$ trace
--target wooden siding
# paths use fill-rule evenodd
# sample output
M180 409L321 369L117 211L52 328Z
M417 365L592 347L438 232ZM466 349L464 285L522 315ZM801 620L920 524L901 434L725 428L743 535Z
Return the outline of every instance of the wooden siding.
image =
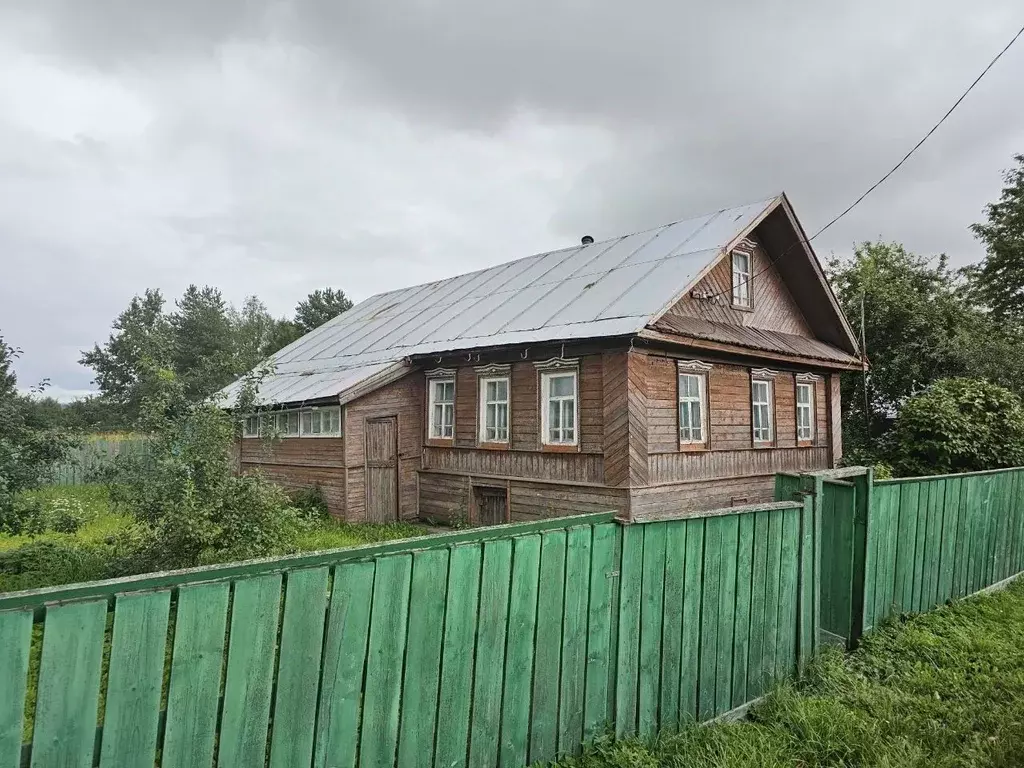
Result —
M693 317L711 321L758 328L810 338L814 338L814 334L785 283L775 267L771 264L762 246L755 239L736 246L737 249L751 250L753 310L744 310L732 308L732 253L725 255L694 289L698 292L719 294L714 301L695 299L689 294L685 295L667 312L665 316Z
M529 450L536 450L539 445L539 379L534 362L518 362L512 365L511 378L511 444L514 449Z
M345 464L347 468L348 486L346 520L363 521L366 516L365 458L365 420L387 416L396 416L398 428L399 500L399 517L414 518L418 515L416 473L419 468L424 434L424 409L425 387L423 373L416 372L385 386L345 406Z
M313 487L319 487L331 515L345 517L345 507L344 438L285 438L271 442L253 438L241 440L238 452L240 471L244 473L258 471L270 480L290 491Z
M841 376L833 373L829 377L828 398L828 433L831 451L830 462L833 467L839 466L843 454L841 404L840 386Z
M678 450L678 367L675 359L657 356L649 356L647 366L647 407L648 449L650 453L672 452Z
M629 394L627 380L627 352L605 352L603 359L604 398L603 404L604 450L604 463L605 483L610 486L625 487L629 482L629 429L628 404Z
M455 445L462 447L474 447L477 443L477 413L478 381L476 372L470 365L457 369L455 392Z
M792 448L796 446L796 411L795 375L787 372L781 372L775 379L775 425L776 429L775 438L775 445L779 448Z
M598 454L526 451L506 451L486 449L469 449L434 447L424 447L422 469L429 470L433 469L464 473L468 475L484 474L493 476L514 477L592 483L602 483L604 457Z
M702 510L722 508L737 505L758 503L772 500L774 489L774 475L752 475L749 476L635 489L631 491L631 511L633 515L671 512L698 512Z
M505 480L485 476L476 477L423 470L419 475L421 518L445 523L472 522L471 497L473 485L507 486L509 490L509 505L512 522L595 512L613 511L624 515L629 505L626 490L591 486L579 486L568 483L547 483L516 479Z
M647 397L648 355L630 352L627 357L628 412L629 438L629 483L631 487L642 486L648 483L647 455L648 451L648 404Z
M709 401L710 435L710 446L712 450L728 450L750 448L752 444L751 399L750 369L735 366L715 365L709 373L708 395Z
M768 475L778 472L794 472L829 468L828 447L793 447L768 449L745 449L654 454L649 456L650 485L683 481L721 478L728 479L752 475Z

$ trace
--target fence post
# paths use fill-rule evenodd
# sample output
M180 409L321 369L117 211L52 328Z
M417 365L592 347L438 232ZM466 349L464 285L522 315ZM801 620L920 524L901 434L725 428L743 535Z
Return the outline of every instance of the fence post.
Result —
M866 624L871 620L870 611L866 611L866 606L874 597L874 558L873 548L869 546L870 536L870 523L873 492L873 467L865 467L865 473L854 479L855 494L854 521L854 555L852 575L853 579L851 629L849 641L850 648L855 646L865 630Z
M802 676L807 666L817 649L817 629L815 614L815 604L819 591L814 571L817 554L815 524L815 494L802 491L799 495L803 505L800 514L799 567L798 573L797 648L798 672Z

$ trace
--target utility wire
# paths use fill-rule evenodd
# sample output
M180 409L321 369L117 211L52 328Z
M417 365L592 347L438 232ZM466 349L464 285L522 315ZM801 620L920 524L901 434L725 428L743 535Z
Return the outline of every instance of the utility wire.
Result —
M745 280L748 284L756 277L768 271L791 250L798 245L809 243L834 225L848 214L906 163L909 159L938 129L952 114L993 67L1024 33L1023 25L1005 46L989 63L939 120L931 128L903 157L900 161L840 213L811 236L805 240L798 239L774 259L770 259L766 267L751 275ZM732 288L715 293L703 295L702 298L709 299L732 292Z

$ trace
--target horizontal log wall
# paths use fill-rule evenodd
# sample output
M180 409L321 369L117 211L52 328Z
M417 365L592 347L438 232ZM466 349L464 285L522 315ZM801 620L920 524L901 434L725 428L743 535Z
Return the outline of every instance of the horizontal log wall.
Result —
M823 447L793 448L726 450L656 454L649 456L651 485L685 481L734 478L753 475L767 476L779 472L793 472L828 468L828 449Z
M464 522L475 523L471 494L473 485L508 488L511 520L515 522L610 510L624 515L628 507L628 498L626 490L594 486L574 485L570 483L546 483L484 475L466 475L455 473L422 471L419 475L420 515L423 519L449 523Z
M525 451L508 451L485 449L466 449L435 447L424 447L423 452L423 469L428 470L436 469L464 473L468 475L479 474L513 477L593 483L603 483L603 456L599 454Z
M345 443L344 438L284 438L272 441L252 438L240 440L239 454L241 472L258 471L269 479L290 491L319 486L330 514L340 517L345 517L345 484L344 461Z
M634 515L670 511L698 513L703 510L769 501L773 499L774 475L753 475L744 477L681 483L636 489L631 491L631 510Z

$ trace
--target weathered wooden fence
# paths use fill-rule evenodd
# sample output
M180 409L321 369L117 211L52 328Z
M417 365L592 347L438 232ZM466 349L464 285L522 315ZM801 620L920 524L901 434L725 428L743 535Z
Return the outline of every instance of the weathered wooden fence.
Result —
M10 594L0 597L0 766L211 766L220 767L520 766L577 752L582 742L611 726L617 734L644 734L719 715L760 696L774 678L790 675L813 652L815 558L812 503L806 499L709 513L701 517L619 524L610 513L499 527L363 548Z
M970 595L1024 571L1024 468L957 475L874 481L865 546L866 563L863 626L864 631L895 612L926 611L951 599Z
M119 456L147 459L149 455L149 441L143 438L131 437L118 439L97 439L89 440L71 450L66 460L54 466L48 480L50 485L71 486L95 481L97 477L104 469L113 466Z
M837 471L777 476L776 498L791 498L800 491L812 494L816 532L820 531L821 583L821 616L816 624L824 639L850 644L893 613L927 611L952 599L969 596L1024 571L1024 468L943 476L874 481L871 471L862 467Z

